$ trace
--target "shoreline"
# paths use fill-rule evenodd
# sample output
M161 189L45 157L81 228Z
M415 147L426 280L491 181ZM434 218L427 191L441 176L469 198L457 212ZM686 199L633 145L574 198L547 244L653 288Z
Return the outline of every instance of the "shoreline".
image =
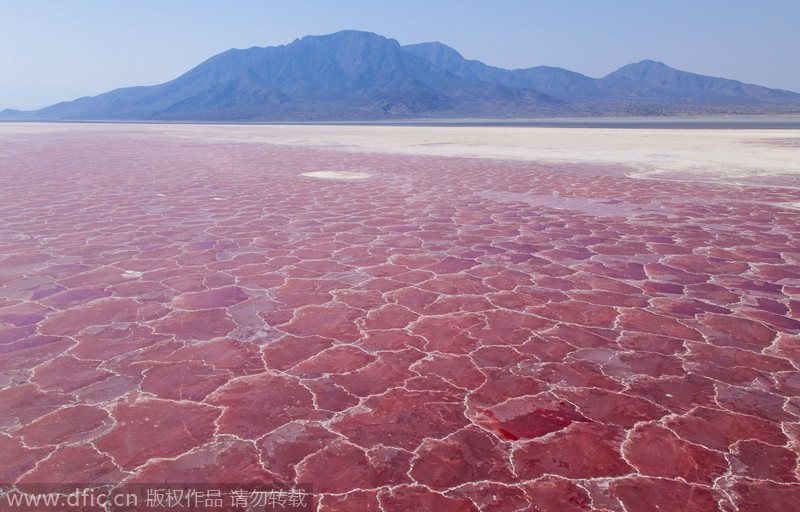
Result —
M17 134L25 136L49 133L103 133L109 136L132 136L157 139L196 140L225 144L235 143L280 145L369 154L389 154L507 160L546 164L588 164L636 179L648 179L709 182L745 186L760 185L800 188L800 131L778 129L717 129L560 127L546 126L450 126L279 124L258 125L172 124L80 123L1 123L0 142L13 139Z
M570 128L578 127L593 128L653 128L676 129L783 129L791 130L800 129L800 112L780 114L709 114L665 116L596 116L574 117L510 118L425 118L361 120L279 121L232 121L176 120L170 121L148 120L116 120L0 119L0 124L43 124L174 125L277 126L393 126L446 127L547 127Z

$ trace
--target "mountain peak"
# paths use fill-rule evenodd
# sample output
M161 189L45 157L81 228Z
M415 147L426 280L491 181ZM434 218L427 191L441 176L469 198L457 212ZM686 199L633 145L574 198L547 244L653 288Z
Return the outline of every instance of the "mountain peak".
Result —
M629 65L631 66L646 67L670 67L663 63L664 62L657 61L650 59L645 59L638 62Z
M402 46L404 50L418 55L446 69L442 64L462 61L466 60L458 51L451 47L438 41L436 41Z
M674 72L678 71L662 62L648 59L626 65L606 76L642 77L652 73Z
M321 42L336 45L345 45L363 43L381 44L384 43L399 47L399 43L396 40L388 38L372 32L355 30L343 30L331 34L319 35L308 35L296 41L307 43Z

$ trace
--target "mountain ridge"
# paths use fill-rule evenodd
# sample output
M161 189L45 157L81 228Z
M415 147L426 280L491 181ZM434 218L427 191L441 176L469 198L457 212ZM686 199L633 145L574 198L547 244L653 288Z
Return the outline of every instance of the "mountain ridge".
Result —
M120 88L95 96L59 103L34 111L3 110L0 117L9 120L127 120L150 121L304 121L479 117L506 118L600 115L666 115L692 113L781 113L800 112L800 94L677 70L657 61L645 60L625 66L598 79L561 68L544 66L509 70L466 59L456 50L440 42L401 46L396 40L368 32L348 30L321 36L310 35L279 46L227 50L208 59L174 79L158 85Z
M696 74L672 68L661 62L648 59L626 65L600 78L593 78L558 67L542 66L509 70L487 65L479 61L465 59L455 50L439 42L403 46L406 50L424 57L439 66L457 75L469 75L487 81L493 81L510 85L524 85L555 96L567 96L584 99L638 98L661 99L674 98L681 86L690 97L706 101L726 97L738 97L742 99L747 95L749 100L769 98L798 98L800 94L789 91L769 88L728 79ZM665 91L664 84L659 81L670 81L673 90ZM706 94L697 95L704 87ZM687 85L694 88L686 92Z

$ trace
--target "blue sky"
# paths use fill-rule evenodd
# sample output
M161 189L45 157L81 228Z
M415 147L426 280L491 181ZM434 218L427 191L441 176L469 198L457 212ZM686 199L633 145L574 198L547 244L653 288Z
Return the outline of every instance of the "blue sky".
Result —
M465 57L508 68L554 65L598 78L628 63L650 58L680 69L800 92L800 0L636 0L506 0L482 1L419 0L370 1L348 0L260 0L0 0L0 108L30 109L126 86L155 84L170 80L211 56L228 49L280 45L309 34L325 34L344 29L370 30L405 44L437 40L457 48Z

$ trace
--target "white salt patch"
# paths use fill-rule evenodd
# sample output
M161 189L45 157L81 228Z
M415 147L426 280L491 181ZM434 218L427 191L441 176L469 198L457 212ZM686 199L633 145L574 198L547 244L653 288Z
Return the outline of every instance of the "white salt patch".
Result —
M363 179L371 176L368 174L359 172L341 171L317 171L302 173L302 176L327 179Z
M122 276L126 278L138 278L142 276L144 274L141 272L127 270L123 272Z
M634 178L677 179L687 181L739 182L746 183L770 181L769 185L795 187L800 173L800 149L796 129L705 129L591 128L472 126L250 125L192 125L0 123L0 135L59 132L110 131L156 137L161 140L165 137L187 140L246 142L361 153L378 153L517 160L547 163L583 163L619 166L619 172L630 172ZM346 176L323 176L308 172L311 177L347 180Z

